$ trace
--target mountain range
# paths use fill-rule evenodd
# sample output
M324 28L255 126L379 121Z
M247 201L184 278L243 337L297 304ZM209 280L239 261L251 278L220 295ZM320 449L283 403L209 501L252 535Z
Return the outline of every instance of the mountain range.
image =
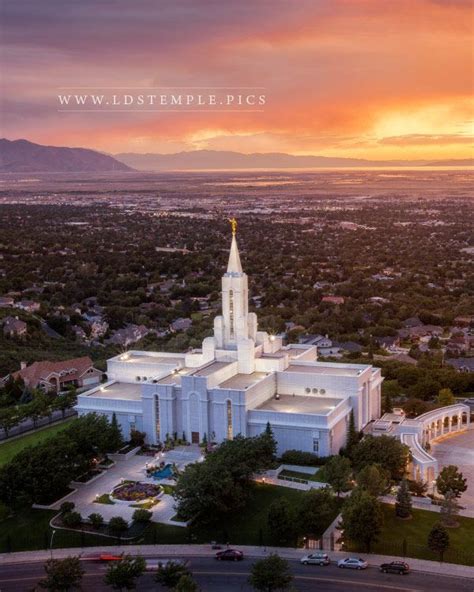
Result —
M46 146L35 144L23 139L12 141L5 139L0 139L0 172L29 172L52 172L100 172L131 171L130 167L112 157L90 149Z
M287 169L310 168L374 167L427 166L474 166L474 159L465 159L436 161L426 160L398 160L382 161L352 158L330 157L312 155L298 156L282 153L260 153L246 154L230 151L199 150L169 154L150 153L146 154L132 153L123 153L110 155L89 149L47 146L36 144L23 139L11 141L6 139L0 139L0 172L21 173L46 172L115 172L148 171L203 170L210 169L226 170L241 169Z

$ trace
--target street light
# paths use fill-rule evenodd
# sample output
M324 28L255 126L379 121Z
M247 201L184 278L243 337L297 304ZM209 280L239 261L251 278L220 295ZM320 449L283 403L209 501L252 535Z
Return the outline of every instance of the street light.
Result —
M52 531L50 543L50 558L53 559L53 542L54 536L57 531L53 529Z

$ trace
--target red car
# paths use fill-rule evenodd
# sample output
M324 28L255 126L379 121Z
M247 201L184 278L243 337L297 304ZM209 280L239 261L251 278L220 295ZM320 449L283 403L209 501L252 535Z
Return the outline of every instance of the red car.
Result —
M80 556L82 560L91 561L107 562L120 561L124 555L120 554L117 554L105 552L100 552L96 553L91 553Z
M216 559L218 560L222 560L239 561L243 560L244 556L242 552L237 550L231 549L226 549L226 550L216 553Z

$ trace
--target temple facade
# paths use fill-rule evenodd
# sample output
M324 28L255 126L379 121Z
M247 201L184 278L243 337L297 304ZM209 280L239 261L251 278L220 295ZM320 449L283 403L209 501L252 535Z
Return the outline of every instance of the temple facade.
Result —
M357 430L361 430L370 422L379 418L381 413L381 370L368 365L318 362L317 346L296 344L283 345L282 337L259 330L257 315L248 309L248 276L243 272L234 227L227 269L222 278L222 313L214 319L214 334L204 339L201 348L181 354L143 351L129 351L111 358L107 365L107 382L78 396L77 409L80 415L91 412L106 414L110 419L114 412L126 438L133 428L145 432L149 443L157 443L175 435L185 438L193 444L203 440L219 442L239 435L252 436L260 434L269 422L276 438L279 453L292 449L313 452L321 456L335 454L345 445L350 415L353 410Z

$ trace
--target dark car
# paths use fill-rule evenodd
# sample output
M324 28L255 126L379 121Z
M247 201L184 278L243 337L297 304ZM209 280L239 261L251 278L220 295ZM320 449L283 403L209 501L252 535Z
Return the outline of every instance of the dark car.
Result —
M244 557L243 553L240 551L232 549L226 549L226 550L216 553L216 559L219 560L224 560L239 561L243 559Z
M394 573L402 575L408 574L410 571L409 565L407 563L399 561L393 561L395 562L385 563L380 566L380 571L384 573Z

